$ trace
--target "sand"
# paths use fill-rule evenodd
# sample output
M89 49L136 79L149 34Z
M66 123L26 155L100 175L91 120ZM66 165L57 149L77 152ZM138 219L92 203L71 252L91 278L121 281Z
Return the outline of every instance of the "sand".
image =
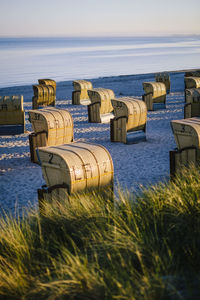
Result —
M171 120L183 118L184 96L184 72L171 72L171 92L167 97L166 108L148 113L146 141L130 145L110 142L110 124L96 124L88 123L87 106L72 106L71 99L73 87L71 81L61 82L57 83L57 96L56 107L68 109L72 115L74 123L74 133L75 141L82 141L100 144L106 147L111 154L114 165L114 182L116 191L118 185L131 191L138 191L141 186L146 186L169 180L169 151L176 147L170 124ZM20 86L8 88L0 89L0 95L13 95L20 94L24 95L24 107L26 115L26 133L20 135L0 137L0 212L4 211L14 213L17 211L21 211L23 207L34 206L38 207L37 196L37 189L45 184L40 166L30 162L29 142L28 136L32 131L31 125L28 119L28 112L32 105L32 97L33 95L32 86ZM124 96L133 96L141 100L143 92L142 81L155 81L154 73L144 75L136 75L109 77L94 79L85 79L92 81L94 87L102 87L112 89L117 97Z

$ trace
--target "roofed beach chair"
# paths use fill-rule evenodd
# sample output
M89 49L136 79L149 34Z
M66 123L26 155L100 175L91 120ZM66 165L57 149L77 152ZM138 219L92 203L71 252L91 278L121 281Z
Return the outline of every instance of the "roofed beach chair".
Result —
M200 165L200 118L187 118L189 119L175 120L171 121L171 125L174 135L177 147L178 148L170 152L170 174L172 178L181 170L183 166L188 167L192 164L196 166Z
M34 95L32 98L32 109L36 109L47 106L55 106L55 98L56 100L55 94L55 90L53 86L51 85L40 84L38 85L33 85L33 89Z
M185 92L185 101L186 103L184 107L184 118L200 117L200 88L194 88L192 89L186 89Z
M88 95L88 91L90 88L90 91L93 87L91 82L84 80L77 80L73 82L74 91L72 93L72 104L75 105L89 105L91 102Z
M0 96L0 135L12 135L24 133L25 129L25 114L23 106L23 96L21 95L15 95L11 96Z
M164 83L158 82L143 82L143 88L145 93L142 97L143 101L145 102L147 106L147 110L154 110L160 108L165 108L166 106L166 87Z
M51 79L38 79L38 83L41 85L43 85L52 86L54 90L55 98L56 96L56 81L55 81Z
M35 150L39 147L65 144L73 142L74 137L73 136L73 120L71 114L65 109L59 109L52 107L48 107L43 109L35 110L29 110L29 119L32 124L32 129L33 127L34 132L29 135L29 140L31 159L32 162L38 163L38 158Z
M147 109L146 105L143 101L129 97L121 97L123 98L118 98L114 100L111 100L114 111L114 118L110 120L110 134L111 142L120 142L129 144L130 143L135 143L142 140L146 140L146 129L147 113Z
M171 85L170 80L170 75L167 73L157 73L155 76L156 83L157 82L161 82L165 84L166 88L166 91L168 95L170 92Z
M96 89L88 90L88 94L91 101L91 104L88 105L88 118L89 122L94 123L109 123L110 119L114 118L113 109L112 102L111 104L111 99L115 99L115 95L113 91L109 89L101 88L94 88Z
M51 202L52 200L56 199L57 201L67 199L72 195L79 193L90 193L95 191L102 196L113 198L113 180L114 172L112 158L107 149L100 145L96 144L81 142L74 142L74 143L57 146L46 147L38 148L38 153L42 169L43 176L47 185L38 190L38 197L40 208L43 200Z
M185 77L184 79L185 85L185 89L196 88L200 88L200 77Z

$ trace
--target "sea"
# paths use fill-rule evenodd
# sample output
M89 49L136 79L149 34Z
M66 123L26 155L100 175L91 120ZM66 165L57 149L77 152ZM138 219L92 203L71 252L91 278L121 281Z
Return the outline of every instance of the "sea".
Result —
M0 38L0 88L5 87L36 84L38 78L51 78L57 81L68 81L78 79L87 79L111 76L141 74L189 69L200 68L200 35L176 36L132 37L54 37L27 38L29 37L13 38Z

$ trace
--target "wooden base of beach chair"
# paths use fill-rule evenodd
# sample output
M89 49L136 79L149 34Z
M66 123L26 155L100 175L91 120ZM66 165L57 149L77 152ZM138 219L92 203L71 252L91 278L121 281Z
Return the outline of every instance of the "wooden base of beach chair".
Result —
M123 118L115 118L110 120L110 138L111 142L119 142L127 144L132 144L137 143L141 141L145 141L146 139L146 127L145 125L143 130L139 130L131 131L127 132L126 127L127 124L126 123L127 121L125 117L121 117Z
M152 94L144 94L143 96L142 94L142 99L146 104L148 112L149 111L150 111L166 108L166 95L163 96L163 95L159 97L153 99L152 96Z
M183 167L190 167L188 166L192 165L196 166L199 165L199 150L195 149L197 148L187 148L186 149L169 151L170 167L170 178L172 179L181 171Z
M60 202L69 201L74 197L77 199L77 196L80 195L92 197L94 192L101 196L105 199L110 199L112 202L114 199L114 193L113 186L110 185L108 188L100 188L97 190L84 191L70 195L69 192L68 186L65 184L60 184L50 187L48 187L45 185L41 187L41 188L37 190L39 208L40 212L42 212L44 203L46 202L51 203L54 201Z

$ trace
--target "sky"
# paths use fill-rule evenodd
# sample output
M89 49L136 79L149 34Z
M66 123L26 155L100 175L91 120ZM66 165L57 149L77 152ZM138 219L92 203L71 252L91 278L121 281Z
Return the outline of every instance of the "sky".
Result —
M84 36L137 35L196 34L200 34L200 19L199 15L200 9L200 0L103 0L15 0L0 0L0 10L1 14L0 21L0 36Z

